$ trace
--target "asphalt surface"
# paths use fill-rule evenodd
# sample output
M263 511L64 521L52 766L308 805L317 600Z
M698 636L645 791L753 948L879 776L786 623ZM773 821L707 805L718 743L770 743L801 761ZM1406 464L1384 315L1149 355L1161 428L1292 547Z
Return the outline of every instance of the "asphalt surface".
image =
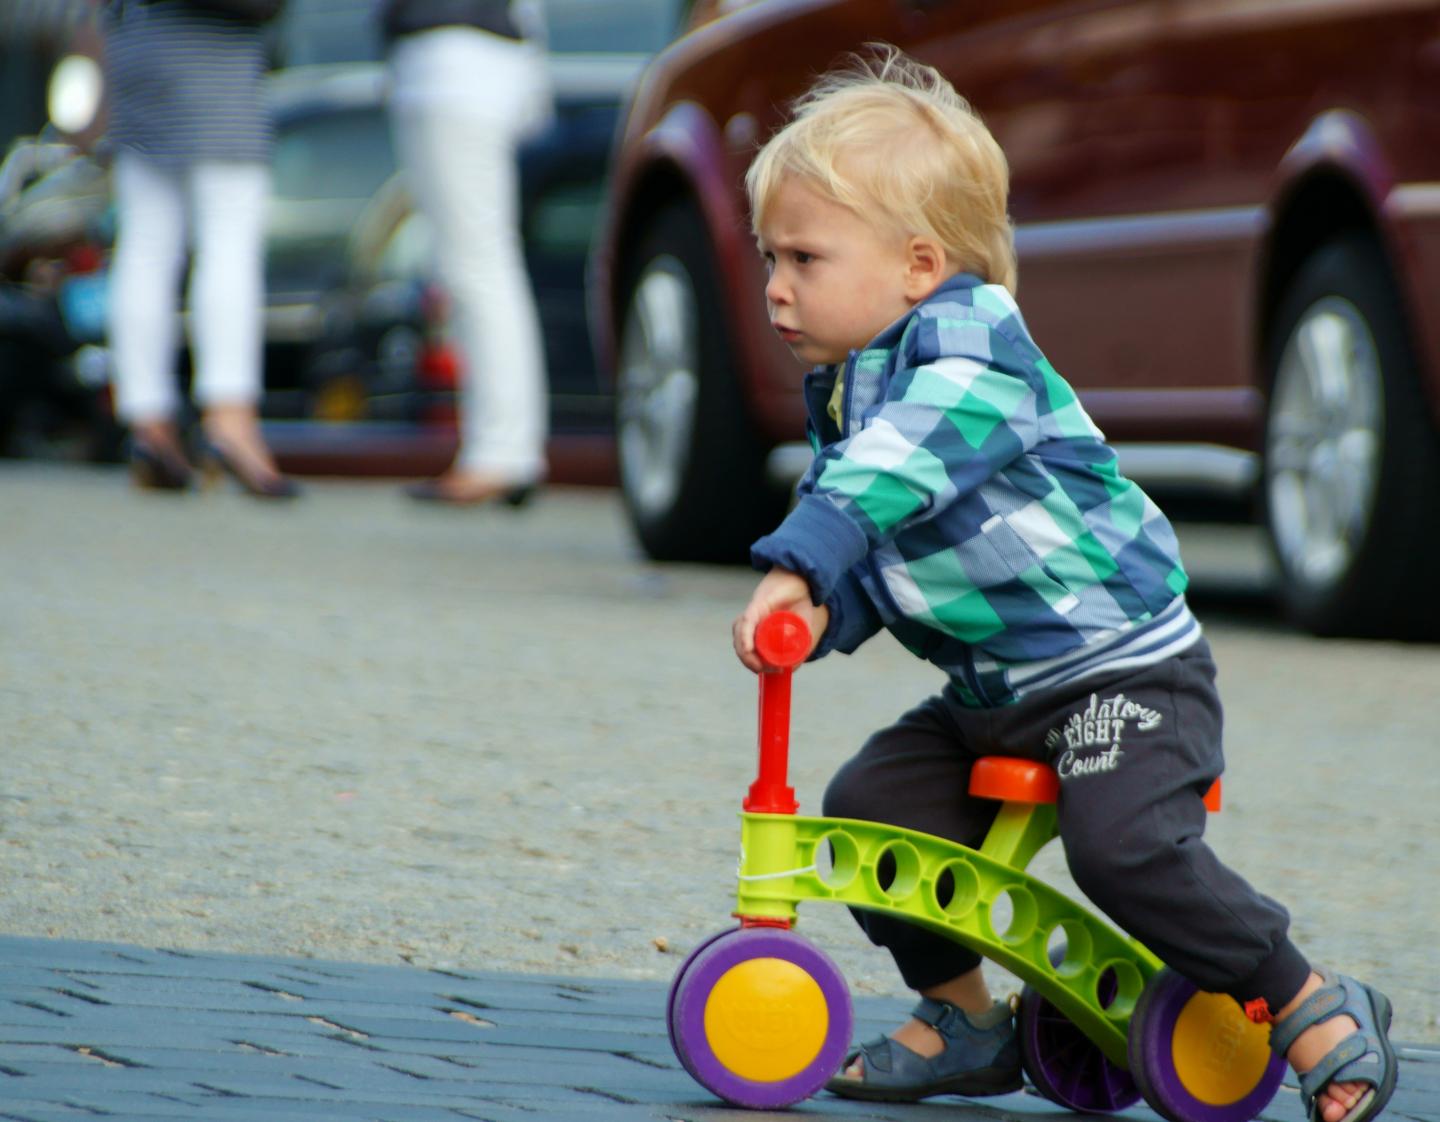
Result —
M380 484L322 483L285 509L225 491L178 496L133 493L117 471L2 464L0 484L0 1117L38 1120L105 1112L128 1118L755 1118L719 1107L673 1061L662 1020L665 985L685 951L729 921L736 841L735 808L753 773L754 683L728 652L728 625L753 580L741 569L649 565L635 554L612 492L553 489L525 512L420 510ZM1227 706L1227 806L1209 830L1225 858L1293 910L1295 938L1311 956L1383 987L1396 1002L1395 1039L1408 1042L1395 1116L1440 1118L1440 970L1434 858L1436 647L1318 641L1291 633L1269 611L1253 535L1209 532L1185 539L1200 613L1217 654ZM884 640L797 678L792 780L807 811L834 765L859 737L934 689L926 670ZM846 971L866 1033L889 1027L904 1006L890 971L838 910L816 909L801 925ZM955 1106L864 1108L823 1097L796 1109L829 1117L956 1118ZM977 1118L1051 1111L1044 1101L1020 1094L972 1108ZM1036 871L1066 884L1059 854L1044 853ZM1295 1095L1282 1091L1273 1118L1299 1118Z

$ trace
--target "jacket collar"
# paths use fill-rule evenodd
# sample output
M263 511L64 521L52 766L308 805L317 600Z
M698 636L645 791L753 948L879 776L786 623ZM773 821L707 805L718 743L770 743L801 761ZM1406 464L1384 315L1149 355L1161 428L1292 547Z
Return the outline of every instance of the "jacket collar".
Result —
M863 350L883 348L888 350L897 347L905 329L921 308L941 301L950 294L982 286L986 283L974 274L958 273L946 279L921 301L878 334Z
M807 373L804 380L804 398L811 423L819 433L825 431L827 418L825 408L841 367L851 367L859 355L868 351L881 350L892 352L897 348L908 325L922 307L941 301L950 294L983 286L985 282L973 274L959 273L946 279L924 299L885 328L863 348L852 352L844 364L817 365Z

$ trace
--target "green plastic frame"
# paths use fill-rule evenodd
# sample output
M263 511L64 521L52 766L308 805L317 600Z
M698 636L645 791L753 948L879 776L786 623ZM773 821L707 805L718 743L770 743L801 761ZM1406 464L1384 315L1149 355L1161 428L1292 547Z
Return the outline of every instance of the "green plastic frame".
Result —
M1145 984L1163 965L1152 953L1070 898L1024 871L1033 857L1056 833L1054 805L1005 802L979 850L922 833L871 822L780 814L743 813L737 915L747 919L792 924L799 901L825 900L874 911L891 913L956 940L1012 972L1051 1002L1116 1064L1126 1068L1128 1022ZM1098 999L1100 980L1111 971L1118 990L1106 1006ZM1061 964L1051 964L1049 950L1058 929L1063 935L1067 951ZM894 858L895 874L884 888L877 869L887 852ZM1002 931L991 920L1002 898L1008 898L1010 915ZM822 846L829 844L831 854L822 873Z

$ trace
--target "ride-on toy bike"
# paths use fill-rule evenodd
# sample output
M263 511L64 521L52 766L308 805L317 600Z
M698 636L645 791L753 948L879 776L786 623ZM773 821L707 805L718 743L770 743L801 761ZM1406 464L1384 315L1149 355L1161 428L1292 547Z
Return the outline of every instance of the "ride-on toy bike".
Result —
M714 935L697 947L679 968L669 993L668 1022L672 1044L683 1066L708 1090L735 1105L754 1108L786 1107L811 1095L837 1072L850 1046L852 1009L845 980L828 956L792 930L800 900L826 900L896 914L962 942L1022 979L1018 1024L1023 1066L1038 1093L1072 1110L1099 1113L1121 1110L1142 1098L1170 1122L1249 1122L1270 1102L1286 1067L1269 1049L1269 1026L1252 1024L1232 997L1200 992L1141 945L1025 870L1034 855L1057 834L1055 806L1058 782L1051 768L1033 761L987 756L973 768L970 793L1002 801L996 819L978 850L920 833L869 822L797 815L793 789L787 786L791 672L809 651L810 635L801 617L785 612L770 615L756 631L757 650L773 671L760 676L759 770L743 804L737 925ZM1218 810L1218 784L1206 801Z

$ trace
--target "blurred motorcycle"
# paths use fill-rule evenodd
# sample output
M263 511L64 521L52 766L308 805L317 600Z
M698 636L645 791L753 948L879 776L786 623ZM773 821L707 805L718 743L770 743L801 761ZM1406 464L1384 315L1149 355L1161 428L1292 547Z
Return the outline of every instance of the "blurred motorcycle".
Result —
M0 165L0 455L95 460L118 459L120 434L111 409L108 353L105 348L105 278L113 225L107 169L89 153L89 144L99 127L104 86L97 61L85 53L61 58L49 79L47 102L49 120L39 134L14 140Z

